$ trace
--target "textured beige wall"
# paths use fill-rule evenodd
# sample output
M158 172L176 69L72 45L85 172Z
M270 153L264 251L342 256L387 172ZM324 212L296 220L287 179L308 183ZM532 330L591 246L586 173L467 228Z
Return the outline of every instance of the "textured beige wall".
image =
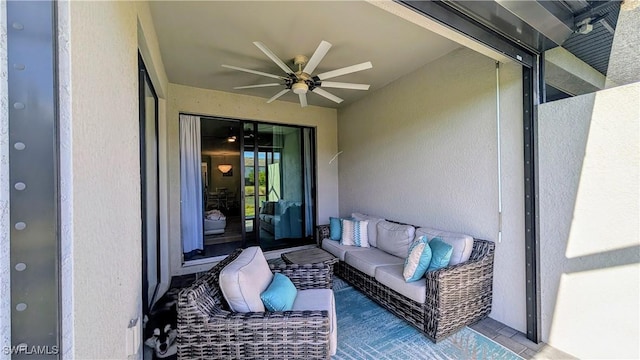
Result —
M328 217L338 213L338 169L336 163L328 164L337 151L337 113L335 109L310 106L302 109L298 104L280 101L267 104L265 99L256 97L202 89L169 83L167 122L167 159L169 183L169 231L172 275L190 273L210 268L211 264L181 268L180 217L179 129L178 117L180 112L214 116L308 126L316 128L317 149L317 167L318 219L319 223L328 223Z
M542 301L542 339L551 345L580 358L640 358L640 309L640 179L640 82L595 93L539 105L540 220L541 228L540 234Z
M161 57L159 45L148 1L135 1L138 18L137 30L138 38L138 47L158 97L162 98L166 98L168 83L168 79L164 67L163 61Z
M413 224L467 233L479 238L497 241L498 225L498 210L496 110L496 78L494 61L467 49L459 49L441 58L375 92L358 102L339 111L339 150L344 152L339 156L340 212L343 216L358 211ZM501 66L500 87L501 106L503 207L503 241L497 245L494 276L494 294L492 317L521 331L525 331L524 241L522 133L522 91L521 68L512 63Z
M640 26L640 0L624 0L621 5L611 50L609 63L607 71L606 88L610 88L616 86L640 82L640 36L638 36L638 29Z
M68 42L61 56L66 58L70 67L69 84L62 84L62 90L72 99L65 130L61 135L61 157L68 167L61 176L65 193L65 212L63 238L71 241L72 282L62 292L72 290L71 314L63 313L64 317L71 317L73 349L67 349L67 355L74 358L126 359L127 355L126 337L129 320L140 317L141 303L141 257L140 182L137 61L137 18L134 4L129 2L69 2L68 7Z

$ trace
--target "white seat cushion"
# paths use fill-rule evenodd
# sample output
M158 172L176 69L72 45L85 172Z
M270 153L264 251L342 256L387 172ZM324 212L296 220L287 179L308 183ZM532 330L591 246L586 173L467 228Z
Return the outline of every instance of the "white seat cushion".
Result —
M367 250L369 248L365 248L345 245L341 245L339 241L335 241L328 239L324 239L322 242L322 249L336 256L339 260L344 261L346 252L349 251Z
M336 315L334 294L332 290L328 289L310 289L298 291L297 296L294 302L292 310L296 311L307 310L328 310L330 326L330 355L335 355L337 348L337 319Z
M345 262L349 265L370 276L375 277L375 271L378 266L399 264L404 266L404 259L389 254L381 250L374 248L369 248L364 251L348 251L345 255Z
M260 295L271 283L273 275L265 258L259 246L254 246L243 250L241 254L220 271L220 287L224 297L233 312L264 312L265 308Z
M444 242L452 246L453 250L448 266L455 265L468 261L470 257L473 247L473 238L472 236L460 233L448 232L431 228L423 227L416 229L415 236L417 238L424 235L429 242L436 237L440 238Z
M419 303L425 304L426 299L426 279L423 277L416 281L407 283L404 279L403 274L404 265L388 265L382 266L376 268L375 278L378 282L399 293Z

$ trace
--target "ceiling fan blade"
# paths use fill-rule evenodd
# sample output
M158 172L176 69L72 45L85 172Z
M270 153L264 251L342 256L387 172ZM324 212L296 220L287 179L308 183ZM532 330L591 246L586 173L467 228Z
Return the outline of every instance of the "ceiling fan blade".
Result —
M254 70L247 69L229 65L224 65L223 63L222 67L245 72L260 75L277 79L288 79L288 77L281 76L262 72Z
M299 96L300 103L301 107L306 107L307 105L307 100L306 93L300 93Z
M270 103L277 99L283 95L290 91L290 89L285 89L279 92L267 101L267 103Z
M344 100L340 98L318 87L316 87L311 91L313 92L324 97L337 103L340 103Z
M371 62L367 62L358 64L331 71L320 74L319 73L316 77L323 80L340 76L355 72L356 72L372 68Z
M254 44L273 61L287 74L294 74L294 72L268 48L263 44L260 42L254 42Z
M322 82L321 82L320 86L324 88L336 88L343 89L364 90L369 90L370 85L366 84L362 84L350 83L338 82L324 81Z
M312 56L308 61L304 69L302 70L304 73L311 74L327 53L333 44L323 40L319 45Z
M267 84L258 84L254 85L242 86L235 87L232 89L244 89L255 88L268 87L279 86L283 86L283 84L277 83L269 83Z

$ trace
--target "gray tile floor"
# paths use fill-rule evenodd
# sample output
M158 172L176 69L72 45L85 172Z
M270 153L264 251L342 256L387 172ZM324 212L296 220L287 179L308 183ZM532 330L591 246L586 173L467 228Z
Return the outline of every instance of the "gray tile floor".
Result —
M488 337L508 348L520 356L526 359L549 359L553 360L566 359L576 359L576 358L544 343L537 344L531 341L522 333L491 318L486 318L471 326L471 328Z

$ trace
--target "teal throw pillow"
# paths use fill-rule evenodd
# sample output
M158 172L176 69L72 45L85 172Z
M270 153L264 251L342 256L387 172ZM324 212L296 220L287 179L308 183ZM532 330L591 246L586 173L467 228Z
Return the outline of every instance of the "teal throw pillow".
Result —
M432 255L431 261L427 271L434 271L444 267L448 266L454 248L437 237L432 239L429 243L431 249Z
M265 291L261 293L260 297L267 311L288 311L292 309L297 294L297 290L294 285L288 277L280 273L275 273L272 281Z
M432 253L426 236L421 236L418 240L414 241L409 248L409 252L404 265L403 276L406 282L413 282L418 280L423 277L431 261Z
M333 240L337 241L341 240L342 228L342 219L333 217L330 217L330 240Z

